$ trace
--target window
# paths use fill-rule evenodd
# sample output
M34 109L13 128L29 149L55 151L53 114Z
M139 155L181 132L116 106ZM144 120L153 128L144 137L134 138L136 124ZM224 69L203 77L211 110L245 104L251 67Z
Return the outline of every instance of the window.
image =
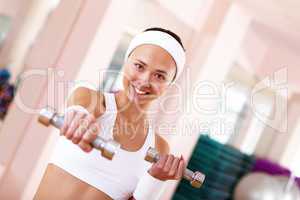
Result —
M121 69L124 61L124 57L127 49L131 40L134 36L128 33L126 31L123 35L115 52L111 62L105 74L104 79L99 88L102 91L112 91L120 89L122 86L122 78Z

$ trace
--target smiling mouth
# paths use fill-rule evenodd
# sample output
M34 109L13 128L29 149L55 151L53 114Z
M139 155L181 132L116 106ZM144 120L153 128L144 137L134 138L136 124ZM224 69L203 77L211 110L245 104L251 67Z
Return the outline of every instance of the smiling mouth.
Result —
M151 93L140 90L133 86L134 89L137 94L142 95L148 95Z

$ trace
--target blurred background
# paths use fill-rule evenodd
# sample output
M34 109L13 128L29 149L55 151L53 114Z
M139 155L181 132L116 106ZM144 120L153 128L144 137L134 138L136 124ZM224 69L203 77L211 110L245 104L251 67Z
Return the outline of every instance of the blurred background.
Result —
M156 123L158 132L169 141L173 154L183 154L189 161L188 168L204 172L207 177L201 189L192 189L186 181L176 182L169 182L163 190L161 199L198 199L209 200L242 199L300 199L300 147L300 106L300 78L300 56L300 1L292 0L164 0L0 0L0 199L32 199L44 172L53 146L58 136L58 131L52 128L46 128L36 122L39 110L47 105L62 110L68 93L68 89L79 83L105 91L113 91L121 88L121 68L124 54L131 38L136 34L149 27L160 27L172 30L180 36L186 49L187 59L186 68L176 84L161 98L153 104L151 116Z

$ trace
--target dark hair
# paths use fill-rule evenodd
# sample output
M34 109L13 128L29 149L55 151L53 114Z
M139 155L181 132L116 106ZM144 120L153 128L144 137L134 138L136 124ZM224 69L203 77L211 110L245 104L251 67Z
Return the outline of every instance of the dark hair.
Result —
M158 27L153 27L151 28L146 29L142 32L153 31L159 31L169 34L171 36L180 44L184 51L185 51L185 49L182 43L181 39L178 35L171 31L170 30ZM177 75L177 67L175 73L175 74L172 80L172 82L174 81Z
M176 34L170 30L158 27L151 27L153 28L149 28L143 31L143 32L152 31L159 31L169 34L171 36L180 44L184 51L185 51L185 49L183 45L180 37Z

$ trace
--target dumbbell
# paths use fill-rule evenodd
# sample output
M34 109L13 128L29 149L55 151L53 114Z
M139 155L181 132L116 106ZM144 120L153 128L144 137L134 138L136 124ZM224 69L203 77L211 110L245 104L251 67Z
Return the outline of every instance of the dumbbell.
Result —
M194 172L189 169L186 168L183 175L183 178L189 181L192 187L199 188L201 187L205 179L205 175L202 173L198 171ZM149 162L154 163L158 161L160 157L159 153L158 152L155 148L149 147L147 151L146 155L144 159Z
M97 149L101 151L101 155L110 160L112 160L113 157L117 150L118 149L120 148L120 144L111 139L107 140L99 136L97 136L97 137L92 143L93 148ZM42 109L39 114L38 121L44 125L47 126L52 125L57 128L59 129L62 127L64 120L64 116L59 114L53 109L49 107Z

